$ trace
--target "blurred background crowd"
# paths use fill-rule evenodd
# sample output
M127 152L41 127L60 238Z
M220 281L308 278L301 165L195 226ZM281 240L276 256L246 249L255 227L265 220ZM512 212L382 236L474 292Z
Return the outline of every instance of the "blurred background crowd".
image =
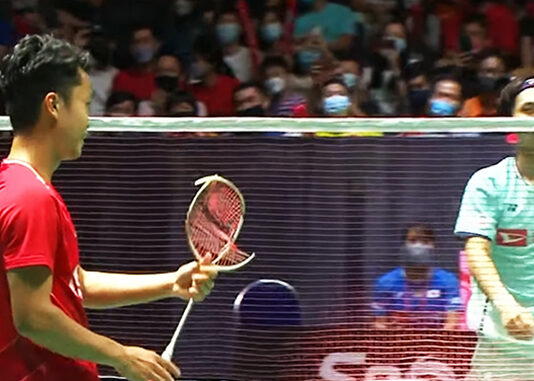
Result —
M17 41L26 34L51 33L89 51L94 59L94 66L90 73L94 88L91 116L188 116L364 117L413 116L466 117L499 116L498 97L501 89L516 74L528 74L534 64L534 1L528 0L181 0L0 0L0 55L7 54Z

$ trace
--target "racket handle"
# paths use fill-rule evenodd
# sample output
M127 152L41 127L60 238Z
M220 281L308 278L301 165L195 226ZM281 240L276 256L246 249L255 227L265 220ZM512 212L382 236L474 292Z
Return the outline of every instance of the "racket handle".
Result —
M169 343L162 354L162 358L170 362L174 353L174 349L179 335L192 308L194 303L193 299L190 299L187 306L184 311L180 320Z

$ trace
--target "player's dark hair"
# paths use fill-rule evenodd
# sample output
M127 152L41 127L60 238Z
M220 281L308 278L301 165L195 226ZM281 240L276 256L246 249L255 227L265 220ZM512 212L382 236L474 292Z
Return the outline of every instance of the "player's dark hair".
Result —
M501 93L499 101L498 114L501 116L512 116L515 105L515 101L518 94L522 91L527 88L534 87L534 76L530 75L526 76L518 76L512 79L503 89ZM530 84L532 81L532 87Z
M36 124L39 118L43 101L47 93L56 92L69 105L73 87L81 85L80 69L88 70L91 61L89 53L82 51L67 42L48 35L31 35L23 38L14 48L13 52L3 59L0 71L1 86L6 103L6 110L15 134L27 132Z

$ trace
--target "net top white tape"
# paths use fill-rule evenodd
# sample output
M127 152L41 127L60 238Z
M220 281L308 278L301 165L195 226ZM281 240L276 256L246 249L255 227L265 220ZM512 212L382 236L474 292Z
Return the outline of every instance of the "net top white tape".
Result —
M236 132L261 132L310 133L319 132L342 133L405 132L417 132L436 133L440 132L457 133L517 132L534 131L534 119L528 118L160 118L142 117L138 118L91 118L90 125L90 131L99 132ZM0 131L11 131L9 117L0 117Z

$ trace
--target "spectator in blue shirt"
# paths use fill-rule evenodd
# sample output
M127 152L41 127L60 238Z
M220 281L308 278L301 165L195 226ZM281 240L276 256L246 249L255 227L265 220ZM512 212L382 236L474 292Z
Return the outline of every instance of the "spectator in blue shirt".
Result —
M405 237L405 244L401 249L402 266L394 269L378 278L374 287L372 307L375 316L374 325L376 329L411 328L442 328L446 330L454 330L459 318L459 312L462 307L459 292L459 285L457 277L451 272L433 267L435 260L435 240L433 230L423 225L414 225L409 228Z
M294 37L298 46L305 51L310 48L314 39L323 38L332 52L340 52L349 50L352 46L355 35L355 18L353 13L348 7L333 3L326 0L299 0L306 12L296 19L294 33Z

